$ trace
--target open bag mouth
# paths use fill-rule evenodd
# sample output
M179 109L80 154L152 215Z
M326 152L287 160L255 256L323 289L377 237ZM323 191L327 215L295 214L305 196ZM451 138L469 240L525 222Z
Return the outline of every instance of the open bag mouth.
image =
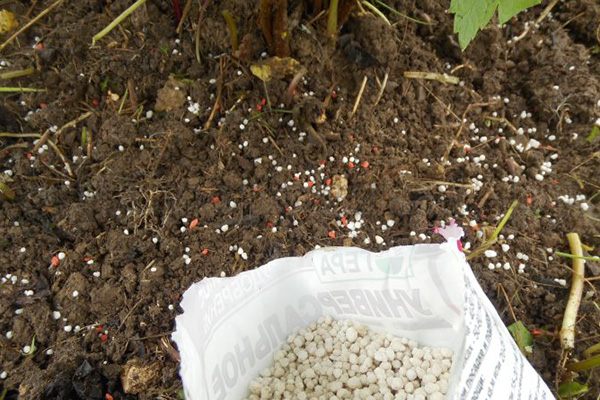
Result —
M176 318L176 331L172 334L181 354L181 374L187 399L242 399L248 397L249 383L272 363L274 353L295 333L325 316L338 320L352 320L373 330L416 341L421 345L450 349L454 354L446 398L451 399L475 398L483 393L485 398L507 399L511 395L539 399L553 399L549 389L522 354L476 280L462 253L456 245L458 238L449 236L447 243L396 247L380 253L375 253L356 248L329 248L312 251L303 257L283 258L230 278L209 278L195 284L185 292L181 305L185 313Z

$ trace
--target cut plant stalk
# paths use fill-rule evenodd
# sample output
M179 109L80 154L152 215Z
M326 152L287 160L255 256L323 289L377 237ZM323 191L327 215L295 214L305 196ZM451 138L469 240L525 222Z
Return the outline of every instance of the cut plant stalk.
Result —
M0 79L4 79L7 80L16 78L30 75L34 73L35 71L35 67L31 67L26 69L22 70L11 71L3 73L0 74Z
M574 348L575 338L575 329L578 311L581 301L583 290L585 274L584 260L579 257L583 257L583 252L580 239L578 233L568 233L567 237L572 254L578 258L573 258L573 273L571 289L563 319L562 326L559 335L562 348L566 350L570 350ZM600 361L600 356L597 357Z
M100 32L95 35L92 39L92 45L94 45L97 41L101 39L105 36L117 26L134 11L141 6L147 1L145 0L138 0L118 16L106 27Z
M410 79L414 79L435 80L445 84L450 84L457 85L459 82L459 78L457 77L444 74L430 72L412 71L404 71L404 77Z

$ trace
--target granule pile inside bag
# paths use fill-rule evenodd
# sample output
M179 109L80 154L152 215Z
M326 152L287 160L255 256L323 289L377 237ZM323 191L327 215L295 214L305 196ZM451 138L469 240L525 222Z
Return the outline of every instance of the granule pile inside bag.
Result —
M365 326L348 320L336 322L328 315L288 338L287 342L275 353L272 365L262 371L259 377L251 381L249 387L250 395L245 400L272 399L326 399L427 400L440 400L445 398L452 361L452 350L421 347L414 341L383 333L377 333Z

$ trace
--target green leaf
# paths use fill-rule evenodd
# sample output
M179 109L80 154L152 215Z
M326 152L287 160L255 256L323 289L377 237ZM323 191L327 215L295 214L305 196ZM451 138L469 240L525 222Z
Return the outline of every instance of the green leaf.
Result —
M565 382L561 383L558 389L558 395L561 397L571 397L586 393L590 390L588 386L575 381L570 380Z
M527 329L521 321L516 321L516 322L508 326L508 330L510 331L518 346L522 353L526 356L532 353L533 340L533 336Z
M600 132L600 128L598 125L594 125L589 136L585 139L590 143L592 142L599 136Z
M539 4L542 0L451 0L449 11L455 15L454 28L454 32L458 34L459 44L463 50L468 46L479 30L483 29L490 21L496 10L498 10L499 19L502 24L518 13L534 5Z
M498 13L499 23L503 24L511 18L521 12L528 8L541 3L541 0L500 0L498 7Z
M474 37L478 31L484 27L490 20L497 7L499 0L451 0L450 12L455 14L454 29L458 36L460 46L464 50Z

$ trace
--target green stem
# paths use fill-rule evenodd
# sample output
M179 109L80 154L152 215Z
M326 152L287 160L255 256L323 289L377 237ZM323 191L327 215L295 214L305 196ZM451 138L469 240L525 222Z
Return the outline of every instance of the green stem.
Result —
M235 20L231 14L229 10L225 9L222 13L227 25L230 35L232 48L233 52L238 51L238 32Z
M518 203L516 199L511 205L509 209L491 236L488 241L491 242L495 240L499 235L511 216L514 210Z
M568 253L561 252L556 250L555 254L566 258L575 259L580 259L590 261L600 261L600 257L594 256L590 257L584 256L579 256Z
M122 98L121 101L120 106L118 110L118 115L121 115L124 105L126 98L128 95L128 88L126 88Z
M41 92L45 92L48 90L44 89L31 88L11 87L0 87L0 93L26 93Z
M272 106L269 94L267 88L266 83L263 79L263 84L265 92L265 96L266 96L268 108L268 112L271 113L272 107Z
M11 71L0 74L0 79L4 79L6 80L25 76L33 74L35 71L34 67L31 67L23 70Z
M379 0L372 0L376 3L391 12L410 21L418 24L427 25L432 25L431 23L427 22L414 18L402 13L391 7Z
M92 45L94 45L97 41L101 39L111 31L121 22L127 17L134 11L146 2L146 0L137 0L136 2L124 11L117 17L106 27L100 32L95 35L92 39Z
M588 358L590 357L599 351L600 351L600 343L594 344L596 345L591 346L583 352L583 356L586 358Z
M84 126L82 130L80 141L82 149L87 143L87 130L85 126Z
M491 236L476 249L467 256L467 260L473 259L479 256L491 247L491 245L495 243L499 235L511 216L518 202L516 199L511 205L507 212Z
M573 363L567 364L566 367L569 370L574 372L578 372L594 368L598 366L600 366L600 355L598 355L591 358L581 361Z
M391 22L388 19L377 7L370 3L366 1L363 1L362 4L368 8L374 13L381 18L389 25L391 26Z
M327 30L330 37L335 38L337 34L338 16L338 4L339 0L331 0L329 11L327 27Z

